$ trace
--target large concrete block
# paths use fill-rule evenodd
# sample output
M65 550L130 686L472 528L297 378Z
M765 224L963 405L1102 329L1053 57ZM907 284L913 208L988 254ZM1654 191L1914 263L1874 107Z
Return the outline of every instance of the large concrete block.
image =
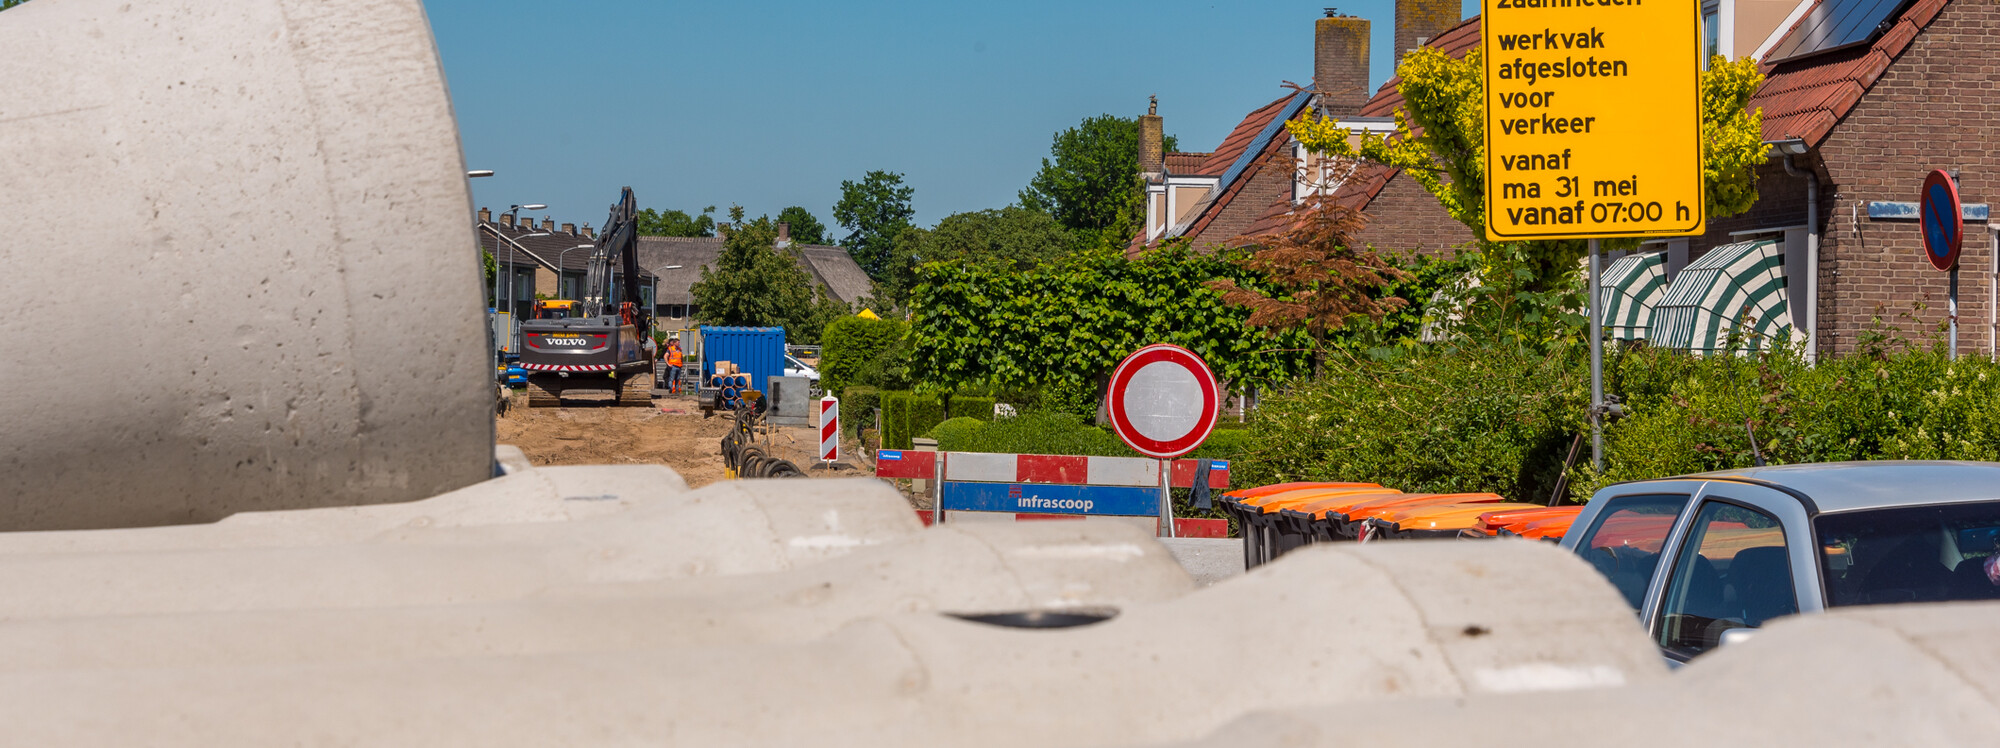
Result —
M0 671L189 667L311 662L346 663L444 657L661 650L729 644L795 644L824 636L855 620L888 614L939 611L970 613L1124 606L1172 599L1193 590L1193 581L1148 535L1130 528L1072 523L1025 523L930 529L797 570L767 574L567 587L516 602L357 609L277 610L0 621Z
M448 527L398 525L356 544L93 553L0 553L0 619L208 611L375 607L513 600L577 585L755 573L790 569L836 557L921 530L921 524L893 488L873 479L727 481L621 512L559 522Z
M526 470L415 502L239 513L210 524L114 529L0 533L0 558L12 554L95 553L300 547L370 542L394 529L444 528L563 521L620 512L639 506L671 506L689 487L672 469L657 465L618 466L560 466Z
M6 241L0 243L0 298L7 298L7 323L0 326L0 379L10 396L0 401L1 530L119 527L211 521L239 511L409 501L460 488L492 475L491 383L469 197L451 107L422 6L418 0L238 0L44 0L8 10L0 31L0 180L6 187Z
M1527 542L1416 543L1314 548L1170 602L1131 606L1108 622L1054 631L1002 628L935 615L897 615L857 622L826 638L798 644L317 664L0 673L0 723L19 726L11 737L26 743L193 745L288 743L444 743L491 745L650 743L694 745L1129 745L1198 737L1253 709L1380 699L1612 685L1655 678L1665 670L1616 592L1585 564L1553 547Z
M1483 746L1535 748L1618 746L1673 748L1694 745L1925 746L1992 746L2000 734L2000 603L1953 603L1848 609L1779 620L1745 641L1700 657L1671 678L1587 692L1394 701L1368 705L1365 719L1338 719L1330 708L1306 708L1251 715L1213 734L1199 745L1261 747L1479 744Z

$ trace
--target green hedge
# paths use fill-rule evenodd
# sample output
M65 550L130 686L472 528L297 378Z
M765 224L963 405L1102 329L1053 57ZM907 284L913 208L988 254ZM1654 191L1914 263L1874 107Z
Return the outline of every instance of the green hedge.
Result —
M965 395L953 395L949 403L949 412L952 418L972 418L984 421L993 421L994 406L997 401L992 397L981 397Z
M1623 397L1627 418L1606 425L1605 470L1591 471L1587 439L1588 363L1583 345L1538 352L1502 349L1427 347L1387 359L1347 358L1330 363L1321 379L1267 397L1250 429L1217 433L1244 435L1234 476L1239 487L1298 480L1369 480L1406 491L1486 491L1526 502L1548 501L1573 438L1586 437L1563 497L1578 502L1607 484L1750 466L1754 459L1745 423L1754 429L1762 456L1771 464L1886 459L2000 460L2000 367L1979 357L1952 362L1939 350L1917 346L1875 355L1827 357L1809 365L1793 350L1746 356L1695 356L1647 347L1606 353L1606 392Z
M858 434L862 428L874 428L875 420L874 411L880 407L880 391L873 387L861 386L853 386L841 391L841 414L843 431L849 435Z
M946 420L945 406L941 397L935 394L920 394L907 391L886 391L880 393L883 423L882 448L891 449L908 449L913 446L912 438L930 432L934 427Z
M901 386L899 368L907 369L904 339L908 328L907 323L897 319L873 320L856 316L845 316L828 324L823 331L821 357L818 368L827 391L840 391L852 386Z

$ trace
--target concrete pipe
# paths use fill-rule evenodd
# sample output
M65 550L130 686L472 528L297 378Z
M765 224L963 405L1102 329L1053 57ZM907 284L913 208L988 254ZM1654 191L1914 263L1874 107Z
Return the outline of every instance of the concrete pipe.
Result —
M1148 534L1126 526L1063 522L950 526L911 534L803 569L766 574L562 588L519 602L328 610L269 610L0 621L0 671L154 668L317 662L328 663L382 662L423 658L585 652L651 651L730 644L792 644L825 636L856 620L895 613L925 612L1070 611L1165 601L1192 591L1193 580Z
M42 0L8 10L0 31L0 182L6 185L7 240L0 243L0 298L6 299L8 322L1 326L0 473L7 476L0 530L105 528L212 521L242 511L409 501L464 487L493 475L492 380L469 195L452 110L420 0L234 0Z
M827 638L801 644L361 663L0 673L0 723L18 726L15 738L27 743L198 745L290 742L518 745L641 743L700 745L1124 745L1196 738L1251 710L1404 697L1617 685L1661 676L1665 670L1616 592L1589 566L1556 548L1532 542L1416 542L1358 547L1325 546L1301 550L1271 565L1168 602L1132 606L1110 621L1054 631L1005 628L935 615L890 616L856 623Z
M563 521L625 511L640 506L670 505L689 488L671 468L655 465L559 466L522 471L420 501L402 503L238 513L211 524L115 529L0 533L0 559L11 554L98 553L320 546L369 542L394 529L448 528Z
M357 544L286 548L243 548L120 553L0 554L0 619L206 611L374 607L512 600L576 585L757 573L799 568L921 530L905 499L883 482L865 478L800 481L729 481L675 496L673 501L564 522L438 528L399 526Z
M1619 746L1674 748L1691 745L1930 746L1992 746L2000 734L2000 603L1950 603L1857 608L1779 620L1745 641L1702 656L1669 679L1581 693L1408 700L1370 706L1364 719L1338 718L1329 709L1299 709L1246 716L1198 744L1229 747L1433 745L1474 744L1484 746L1534 748Z

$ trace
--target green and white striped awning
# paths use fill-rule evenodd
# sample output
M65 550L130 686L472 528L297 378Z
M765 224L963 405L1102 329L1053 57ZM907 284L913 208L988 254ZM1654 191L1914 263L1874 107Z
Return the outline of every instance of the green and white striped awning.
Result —
M1655 347L1681 349L1696 353L1724 352L1733 353L1768 349L1794 335L1783 268L1783 257L1776 242L1767 240L1732 244L1715 248L1681 271L1669 285L1662 300L1655 307L1649 339Z
M1664 296L1667 286L1665 271L1666 254L1662 251L1628 255L1616 260L1603 270L1600 279L1599 300L1605 334L1610 340L1647 340L1655 315L1655 307Z

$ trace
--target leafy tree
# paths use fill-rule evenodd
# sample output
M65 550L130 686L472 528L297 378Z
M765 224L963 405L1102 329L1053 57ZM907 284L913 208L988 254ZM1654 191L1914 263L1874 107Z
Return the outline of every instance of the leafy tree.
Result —
M1047 213L1011 205L1004 209L966 212L947 216L930 230L905 226L896 235L889 254L888 273L874 284L874 301L882 307L879 311L904 309L916 284L916 267L922 263L942 261L968 264L997 269L1028 270L1083 248L1083 239L1054 221Z
M1051 214L1062 226L1088 235L1096 242L1121 246L1143 226L1145 211L1144 185L1139 174L1138 156L1139 128L1137 120L1106 114L1085 119L1077 126L1054 134L1050 158L1043 158L1041 169L1018 195L1023 207ZM1165 150L1176 150L1176 139L1165 137Z
M1211 281L1206 286L1223 294L1223 301L1249 309L1249 325L1279 329L1304 328L1313 341L1313 367L1316 375L1322 372L1328 332L1345 328L1350 321L1363 318L1379 324L1388 314L1408 305L1404 299L1381 293L1388 284L1412 277L1354 239L1365 222L1359 213L1343 205L1326 201L1312 206L1290 230L1258 238L1258 245L1238 263L1245 269L1260 275L1269 288L1246 287L1227 277Z
M810 211L800 206L791 206L782 210L776 220L788 224L789 235L793 241L800 244L824 245L829 243L826 228Z
M1314 152L1394 166L1427 189L1452 216L1483 238L1486 221L1484 211L1483 94L1481 50L1475 49L1458 59L1426 46L1407 54L1397 68L1405 107L1396 112L1396 131L1386 136L1366 132L1355 138L1333 120L1308 114L1287 124L1294 137ZM1756 201L1755 166L1762 162L1761 113L1744 107L1762 78L1753 59L1731 62L1717 56L1700 76L1708 216L1716 219L1740 213ZM1481 294L1508 320L1545 323L1560 315L1566 322L1576 316L1558 311L1580 305L1576 269L1588 246L1584 240L1551 240L1503 243L1482 241ZM1607 249L1631 248L1637 239L1604 240Z
M17 6L27 1L28 0L0 0L0 10L3 10Z
M825 326L821 340L823 345L819 368L826 391L839 393L855 385L893 388L899 384L891 370L899 365L907 366L906 337L909 325L900 319L869 319L850 314L844 315Z
M659 212L650 208L639 211L636 217L639 235L646 236L681 237L707 237L714 236L716 226L711 214L716 210L715 206L708 206L697 215L691 215L683 211L670 209Z
M785 326L788 339L806 344L816 343L827 322L850 312L847 305L831 297L823 287L818 287L802 266L802 259L796 248L776 249L776 222L765 216L745 222L743 209L738 205L730 210L732 227L724 232L724 248L713 271L704 266L701 279L690 288L702 323L735 326Z
M871 279L879 282L894 270L895 248L898 233L909 226L914 213L911 204L914 189L903 184L903 174L876 170L868 172L860 182L842 181L842 198L834 207L834 219L850 232L842 243Z
M1094 408L1097 378L1109 372L1124 355L1148 343L1173 342L1199 352L1232 388L1287 379L1304 372L1309 341L1301 330L1281 330L1272 338L1247 333L1248 310L1225 303L1220 293L1204 285L1213 278L1227 277L1246 287L1257 283L1252 274L1223 257L1192 252L1182 242L1130 261L1114 248L1097 248L1072 254L1027 272L1005 267L930 261L919 266L911 301L912 368L920 387L952 389L967 385L1043 389L1053 398L1080 398L1083 413Z
M948 261L970 263L986 266L1028 270L1080 248L1077 236L1045 212L1018 206L1009 206L1002 209L966 212L947 216L926 233L920 256L921 261Z

